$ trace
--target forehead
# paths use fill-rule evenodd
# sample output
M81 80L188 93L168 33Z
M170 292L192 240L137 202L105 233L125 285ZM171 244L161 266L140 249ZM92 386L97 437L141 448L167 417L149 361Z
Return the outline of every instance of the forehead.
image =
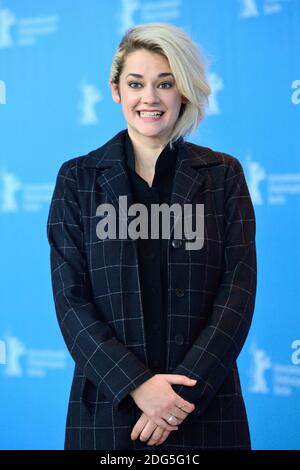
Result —
M171 72L168 60L164 56L160 54L149 51L144 49L140 49L129 54L126 57L123 70L127 73L138 73L143 75L146 74L153 75L153 71L157 74L159 72Z

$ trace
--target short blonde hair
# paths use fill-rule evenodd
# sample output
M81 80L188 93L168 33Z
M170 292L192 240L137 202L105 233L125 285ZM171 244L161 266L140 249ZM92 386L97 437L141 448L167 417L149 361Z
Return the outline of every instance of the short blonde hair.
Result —
M115 85L119 86L120 76L124 67L125 62L127 55L139 49L145 49L149 51L163 55L169 62L170 67L174 75L179 93L184 97L187 102L183 103L176 123L173 130L170 140L170 145L180 137L195 131L200 121L204 118L207 99L211 92L211 90L205 75L205 65L202 53L197 45L187 34L183 29L167 23L147 23L137 25L127 31L123 37L113 58L110 73L110 78Z

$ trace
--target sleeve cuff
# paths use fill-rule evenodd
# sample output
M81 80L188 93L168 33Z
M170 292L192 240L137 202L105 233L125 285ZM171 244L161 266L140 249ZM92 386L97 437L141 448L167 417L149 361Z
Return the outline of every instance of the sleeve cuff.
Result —
M140 385L155 375L156 374L149 369L147 369L144 371L133 380L128 383L123 389L119 391L117 395L115 395L113 402L113 407L118 411L124 407L129 402L127 401L132 399L130 392L137 388Z

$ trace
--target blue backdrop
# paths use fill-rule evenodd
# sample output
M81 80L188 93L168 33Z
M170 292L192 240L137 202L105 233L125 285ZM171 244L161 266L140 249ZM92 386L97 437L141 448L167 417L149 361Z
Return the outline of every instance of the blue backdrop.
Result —
M0 247L1 251L0 382L0 449L61 449L63 445L66 410L73 366L57 325L51 289L48 243L46 237L46 223L50 201L57 172L63 161L97 148L126 126L120 107L112 101L108 84L111 59L123 33L134 24L157 21L169 22L184 28L203 49L210 62L209 77L213 92L207 117L195 134L185 139L235 155L243 164L256 211L259 277L256 308L251 331L239 360L242 382L250 423L253 447L257 449L299 449L300 340L299 316L300 294L299 219L300 198L299 121L300 105L300 0L110 0L51 0L40 2L33 0L0 0Z

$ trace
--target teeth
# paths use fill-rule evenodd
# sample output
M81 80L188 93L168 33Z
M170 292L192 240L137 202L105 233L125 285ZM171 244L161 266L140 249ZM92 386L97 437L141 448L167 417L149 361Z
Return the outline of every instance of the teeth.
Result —
M162 114L162 112L140 112L140 116L145 117L150 117L161 116Z

